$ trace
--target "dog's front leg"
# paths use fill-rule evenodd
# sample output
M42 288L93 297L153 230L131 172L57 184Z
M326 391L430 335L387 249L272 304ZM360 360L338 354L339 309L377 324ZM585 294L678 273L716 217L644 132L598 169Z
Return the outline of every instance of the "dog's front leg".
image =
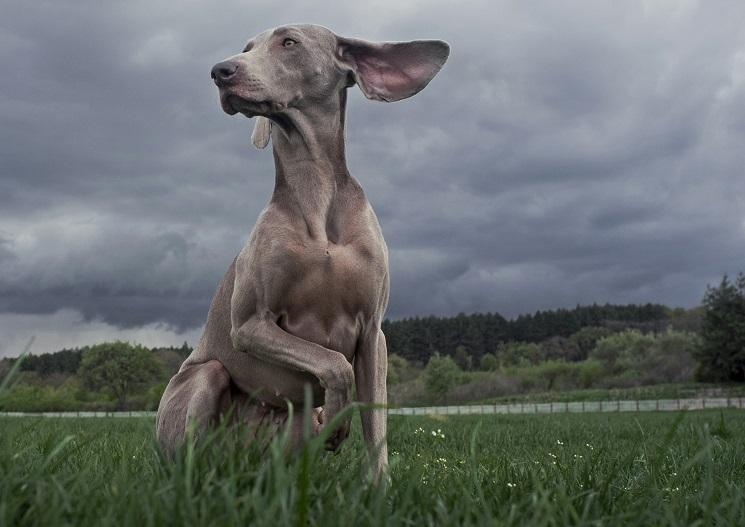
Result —
M386 384L387 366L387 352L385 336L379 328L374 327L362 338L354 360L357 397L360 402L378 406L377 408L362 408L361 415L363 438L367 446L371 459L374 477L376 482L387 469L388 455L386 438L387 424L387 411L385 407L387 400Z
M323 411L323 425L327 426L334 416L350 403L354 376L353 368L344 355L286 332L272 320L265 317L252 316L230 332L235 351L248 353L266 362L309 373L317 378L321 386L325 391L325 401ZM327 448L334 449L348 436L350 419L348 416L336 427L327 441Z

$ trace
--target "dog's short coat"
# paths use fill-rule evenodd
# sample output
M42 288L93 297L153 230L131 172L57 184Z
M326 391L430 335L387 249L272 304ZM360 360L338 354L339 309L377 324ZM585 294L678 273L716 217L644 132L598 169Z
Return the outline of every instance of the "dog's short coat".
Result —
M199 430L218 419L233 404L234 418L256 424L286 420L287 401L302 409L305 385L310 385L314 403L313 424L316 432L331 421L350 401L354 384L359 402L386 404L386 345L381 326L389 294L388 254L378 221L358 182L350 174L346 166L344 129L347 88L356 83L369 99L392 102L414 95L428 84L448 58L449 45L437 40L377 43L340 37L318 25L288 25L261 33L249 41L242 52L214 66L212 73L224 112L258 118L251 141L263 149L272 138L277 181L270 201L259 217L248 242L227 271L214 296L202 336L194 350L168 384L158 410L156 430L160 443L170 452L183 440L188 422L194 420ZM373 457L376 476L387 467L386 410L368 408L361 411L363 435ZM332 431L326 446L334 450L349 432L349 417ZM293 427L299 439L303 416L298 411Z

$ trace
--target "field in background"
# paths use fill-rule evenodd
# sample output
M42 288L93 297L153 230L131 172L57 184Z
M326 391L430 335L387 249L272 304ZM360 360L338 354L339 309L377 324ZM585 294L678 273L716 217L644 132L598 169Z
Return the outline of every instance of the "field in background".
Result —
M391 485L388 491L364 483L358 422L355 418L352 436L338 454L322 454L317 440L289 461L278 448L270 448L263 463L258 449L219 434L194 448L185 449L174 463L163 463L152 444L153 419L66 419L0 418L0 524L139 525L365 525L576 524L679 525L701 520L704 524L745 525L745 412L730 409L680 413L519 415L424 417L390 417Z

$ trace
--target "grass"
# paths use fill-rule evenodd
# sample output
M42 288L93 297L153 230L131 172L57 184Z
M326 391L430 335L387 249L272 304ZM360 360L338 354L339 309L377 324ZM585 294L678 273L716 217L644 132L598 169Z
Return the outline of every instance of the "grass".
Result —
M235 436L241 431L218 432L201 443L187 445L172 462L164 462L154 445L152 419L76 419L0 418L0 525L299 525L717 525L745 525L745 413L735 410L678 413L525 415L517 416L390 417L391 485L369 485L361 458L362 448L357 418L351 436L338 454L324 454L317 440L292 457L284 454L280 442L273 443L262 456L257 445L248 445Z

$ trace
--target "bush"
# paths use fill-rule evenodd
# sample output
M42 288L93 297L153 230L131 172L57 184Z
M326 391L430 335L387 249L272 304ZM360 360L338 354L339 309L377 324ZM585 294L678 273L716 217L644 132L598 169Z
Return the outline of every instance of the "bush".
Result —
M483 371L496 371L499 365L498 361L495 355L491 353L486 353L481 357L480 364L480 369Z
M642 361L654 346L655 340L654 336L644 334L637 330L628 330L605 337L599 340L589 356L599 361L605 366L607 373L617 375L628 369L637 369Z
M602 379L604 371L604 367L602 363L596 359L588 359L579 363L578 364L578 377L580 388L589 388L594 386Z
M500 369L510 368L517 366L527 366L538 363L541 359L542 353L540 346L534 343L520 342L509 342L505 343L500 343L496 352L497 361Z
M579 372L580 368L577 364L559 360L551 360L532 366L514 369L510 372L520 380L521 388L525 391L551 391L557 389L572 389L578 387Z
M451 389L448 395L448 402L451 404L457 404L466 403L491 398L520 393L520 382L516 377L497 372L480 373L472 376L468 382L458 385Z
M591 326L590 327L586 327L571 335L568 339L577 346L579 360L583 360L587 359L599 340L612 335L612 331L608 328Z
M583 358L579 347L575 341L561 336L555 336L543 341L540 345L542 353L541 360L564 360L574 362L581 360Z
M700 338L695 334L669 330L657 336L654 346L642 365L643 378L646 384L684 382L692 380L697 366L695 354L700 347Z
M436 353L430 359L424 371L424 382L425 388L428 394L437 400L442 399L446 399L448 393L458 382L461 376L461 371L457 364L448 356L442 356Z

